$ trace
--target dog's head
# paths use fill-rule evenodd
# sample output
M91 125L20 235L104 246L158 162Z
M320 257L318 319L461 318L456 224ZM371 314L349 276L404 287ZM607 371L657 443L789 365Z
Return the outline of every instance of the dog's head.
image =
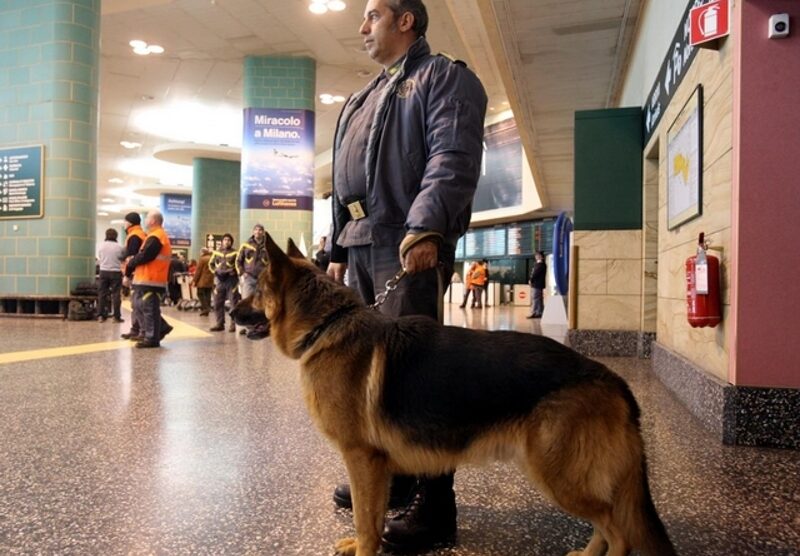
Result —
M302 254L293 241L289 238L286 253L279 248L270 235L265 234L265 244L269 263L259 277L257 289L251 304L256 310L263 311L269 320L273 341L286 355L299 359L305 348L304 344L310 333L325 322L328 317L344 307L364 306L362 301L354 291L335 282Z

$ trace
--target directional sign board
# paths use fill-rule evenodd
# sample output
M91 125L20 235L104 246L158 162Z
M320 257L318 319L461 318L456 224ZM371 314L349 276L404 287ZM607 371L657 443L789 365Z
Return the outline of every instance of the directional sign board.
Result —
M43 193L43 168L44 158L42 145L34 146L15 147L0 149L0 219L20 219L39 218L44 216Z

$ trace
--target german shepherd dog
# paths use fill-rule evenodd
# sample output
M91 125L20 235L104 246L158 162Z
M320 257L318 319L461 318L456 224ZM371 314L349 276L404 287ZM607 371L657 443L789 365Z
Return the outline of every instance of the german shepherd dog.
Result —
M389 318L365 306L356 292L333 281L303 256L290 239L286 254L266 235L269 264L261 276L251 307L264 312L270 321L272 340L284 354L300 361L305 402L315 423L341 452L349 475L357 537L338 540L335 553L345 556L373 556L379 552L391 474L437 475L454 470L461 464L502 460L513 461L546 496L565 511L591 522L595 530L586 548L569 555L622 556L635 549L648 556L670 556L676 554L653 504L648 485L644 449L639 424L640 409L625 381L609 369L546 337L506 331L489 332L444 326L425 316Z

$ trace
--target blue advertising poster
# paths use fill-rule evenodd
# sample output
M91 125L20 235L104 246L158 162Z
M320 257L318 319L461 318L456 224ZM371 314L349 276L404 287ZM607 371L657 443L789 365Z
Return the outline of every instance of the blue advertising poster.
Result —
M244 132L241 167L241 209L284 209L313 210L314 168L314 112L307 110L248 108L244 110Z
M40 145L0 149L0 219L11 219L38 218L43 216L43 147Z
M171 194L165 193L161 195L161 211L164 218L164 223L163 227L169 237L171 245L177 247L187 247L191 245L191 195L179 194Z

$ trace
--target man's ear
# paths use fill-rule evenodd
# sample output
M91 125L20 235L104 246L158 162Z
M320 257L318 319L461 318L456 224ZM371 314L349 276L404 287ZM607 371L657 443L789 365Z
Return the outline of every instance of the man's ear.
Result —
M415 17L412 13L407 11L402 14L398 19L397 24L396 24L399 31L403 32L407 32L413 29L415 22Z
M289 237L287 247L287 255L292 258L297 258L304 259L306 258L299 249L291 238Z

